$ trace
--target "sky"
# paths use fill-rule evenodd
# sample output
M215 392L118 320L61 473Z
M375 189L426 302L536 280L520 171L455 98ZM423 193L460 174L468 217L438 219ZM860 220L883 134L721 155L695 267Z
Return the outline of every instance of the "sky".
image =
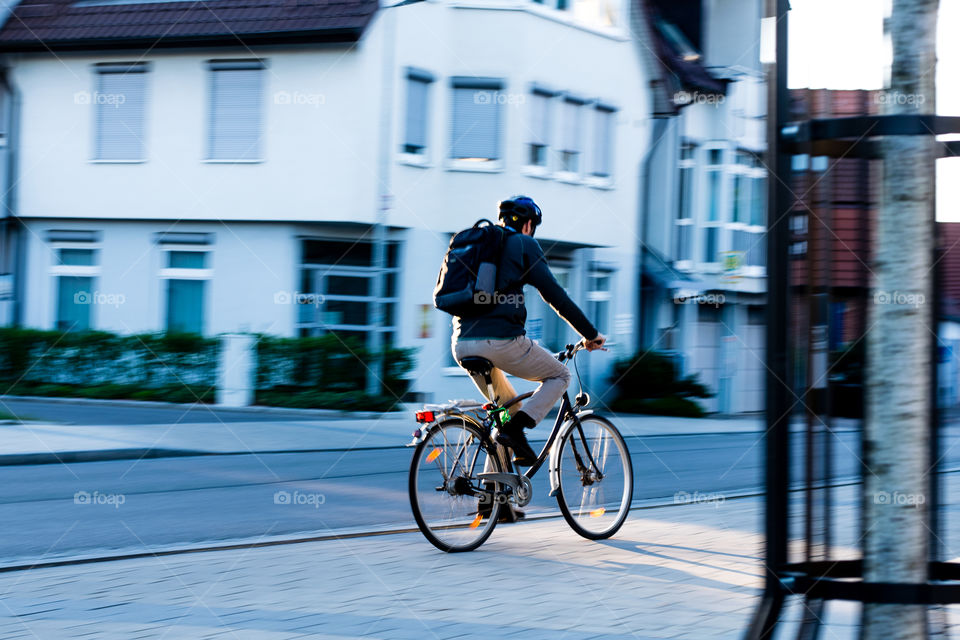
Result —
M788 82L791 88L803 87L837 89L879 89L883 87L885 62L889 61L889 51L884 47L883 17L889 10L890 0L791 0L789 31L790 44ZM960 0L941 0L938 24L937 114L960 116L960 82L949 82L948 78L960 78L960 39L955 35L960 24ZM937 170L937 219L943 221L960 221L960 158L939 160Z

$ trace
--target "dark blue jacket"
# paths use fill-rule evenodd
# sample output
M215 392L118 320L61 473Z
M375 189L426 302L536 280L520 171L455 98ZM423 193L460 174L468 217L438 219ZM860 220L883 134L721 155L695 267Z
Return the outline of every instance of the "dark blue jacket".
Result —
M530 285L537 289L543 299L584 338L591 340L597 337L598 331L557 281L550 270L545 256L537 240L508 228L510 233L504 243L497 279L497 299L493 309L488 313L479 317L466 319L453 317L454 338L511 338L525 334L526 309L523 297L523 285Z

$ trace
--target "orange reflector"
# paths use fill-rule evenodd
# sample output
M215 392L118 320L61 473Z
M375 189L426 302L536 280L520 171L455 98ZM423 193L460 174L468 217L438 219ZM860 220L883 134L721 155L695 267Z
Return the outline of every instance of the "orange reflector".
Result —
M483 517L482 515L478 513L474 520L473 520L469 526L472 529L477 528L481 522Z
M601 508L596 509L589 512L589 515L594 518L602 516L605 512L605 508L601 507Z
M426 460L428 463L434 461L440 455L441 451L439 448L435 448L427 457Z

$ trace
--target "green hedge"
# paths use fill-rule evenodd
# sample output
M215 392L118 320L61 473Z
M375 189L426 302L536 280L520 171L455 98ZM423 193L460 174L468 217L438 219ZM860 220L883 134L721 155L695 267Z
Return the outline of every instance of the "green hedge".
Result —
M374 359L368 349L353 337L343 338L329 334L320 337L286 338L263 336L257 343L257 369L256 404L303 408L311 407L334 408L346 410L394 410L411 383L406 377L414 367L414 351L410 349L389 349L385 350L386 370L379 394L369 395L365 392L367 376L374 366Z
M146 334L122 336L101 331L67 332L14 328L0 328L0 391L14 395L64 396L98 398L125 398L179 402L213 402L218 358L219 341L188 334Z
M123 336L100 331L66 332L0 327L0 394L150 400L187 403L214 403L220 340L189 334L147 334ZM370 351L352 337L342 341L333 335L314 338L283 338L261 335L257 343L256 404L296 408L332 408L344 410L391 410L408 389L410 381L406 379L414 365L413 350L393 349L386 350L386 376L378 394L365 393L368 370L373 367Z
M714 396L706 387L699 382L697 376L681 376L673 359L669 355L657 352L647 352L615 363L611 381L615 384L617 396L610 404L614 410L623 412L692 417L702 417L705 412L693 398L709 398Z

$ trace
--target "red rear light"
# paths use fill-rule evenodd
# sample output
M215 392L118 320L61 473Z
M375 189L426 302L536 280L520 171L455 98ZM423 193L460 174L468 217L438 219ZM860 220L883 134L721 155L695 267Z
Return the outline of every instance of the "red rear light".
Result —
M433 411L420 411L416 413L416 421L420 423L429 423L434 421L435 416Z
M490 411L496 408L496 404L491 402L483 405L482 406L483 410Z

